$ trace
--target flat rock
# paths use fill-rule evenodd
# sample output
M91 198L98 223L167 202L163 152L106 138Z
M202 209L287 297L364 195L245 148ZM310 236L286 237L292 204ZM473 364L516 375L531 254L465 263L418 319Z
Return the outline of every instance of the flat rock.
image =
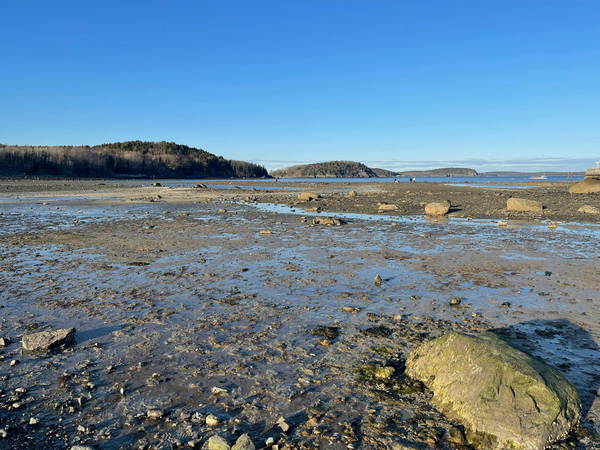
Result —
M432 402L450 417L459 421L465 426L469 439L477 448L494 449L543 449L548 445L567 436L570 430L578 424L581 414L580 400L576 390L559 372L533 357L511 346L496 335L488 332L474 336L453 332L422 344L408 355L406 366L406 374L423 382L433 393Z
M343 223L343 221L337 218L327 217L315 217L312 222L314 225L335 226L341 226Z
M443 202L434 202L428 203L425 207L425 214L432 216L443 216L449 213L451 205L449 201Z
M50 350L67 347L75 344L75 328L67 328L63 329L60 329L33 333L22 336L22 346L23 350L31 352L46 352Z
M507 211L522 212L529 212L541 214L543 210L543 206L541 202L533 200L512 197L514 198L508 198L506 207Z
M379 203L378 206L378 210L381 211L392 211L397 210L399 209L397 205L393 204L383 203Z
M585 205L581 207L578 210L579 213L589 214L596 215L600 214L600 209L590 205Z
M320 198L321 197L318 193L310 192L302 192L298 194L298 200L303 201L308 201Z

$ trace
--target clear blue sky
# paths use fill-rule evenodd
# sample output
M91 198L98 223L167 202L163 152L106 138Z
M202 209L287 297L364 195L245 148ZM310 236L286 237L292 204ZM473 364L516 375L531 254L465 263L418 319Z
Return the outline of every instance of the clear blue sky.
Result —
M521 166L531 169L582 169L600 157L600 2L596 0L347 0L83 1L14 0L0 2L0 142L12 144L93 144L130 139L165 140L196 146L226 157L264 162L270 168L297 162L345 159L364 161L384 167L422 167L457 162L486 169Z

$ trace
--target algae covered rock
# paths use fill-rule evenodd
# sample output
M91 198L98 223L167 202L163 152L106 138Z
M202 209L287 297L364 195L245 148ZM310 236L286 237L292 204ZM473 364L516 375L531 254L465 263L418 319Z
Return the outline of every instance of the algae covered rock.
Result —
M460 421L468 430L471 441L480 448L542 449L547 445L566 436L579 421L581 413L580 401L576 390L561 374L541 361L511 346L493 333L484 333L474 336L453 332L425 343L410 353L406 365L407 375L423 382L433 393L433 402L450 417Z

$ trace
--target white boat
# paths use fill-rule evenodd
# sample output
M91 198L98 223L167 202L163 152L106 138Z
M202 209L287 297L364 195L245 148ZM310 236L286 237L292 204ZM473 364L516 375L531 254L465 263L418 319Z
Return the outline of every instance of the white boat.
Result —
M541 176L533 176L528 179L532 180L546 180L547 178L547 176L543 175L539 175Z

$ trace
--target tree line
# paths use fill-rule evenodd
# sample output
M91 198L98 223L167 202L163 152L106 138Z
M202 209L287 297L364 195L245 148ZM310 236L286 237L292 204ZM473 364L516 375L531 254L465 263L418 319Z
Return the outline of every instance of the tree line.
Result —
M82 177L122 177L203 178L267 177L268 173L266 169L259 165L242 161L228 160L200 149L170 142L127 141L127 142L110 143L94 146L20 146L0 145L0 174L7 175Z

